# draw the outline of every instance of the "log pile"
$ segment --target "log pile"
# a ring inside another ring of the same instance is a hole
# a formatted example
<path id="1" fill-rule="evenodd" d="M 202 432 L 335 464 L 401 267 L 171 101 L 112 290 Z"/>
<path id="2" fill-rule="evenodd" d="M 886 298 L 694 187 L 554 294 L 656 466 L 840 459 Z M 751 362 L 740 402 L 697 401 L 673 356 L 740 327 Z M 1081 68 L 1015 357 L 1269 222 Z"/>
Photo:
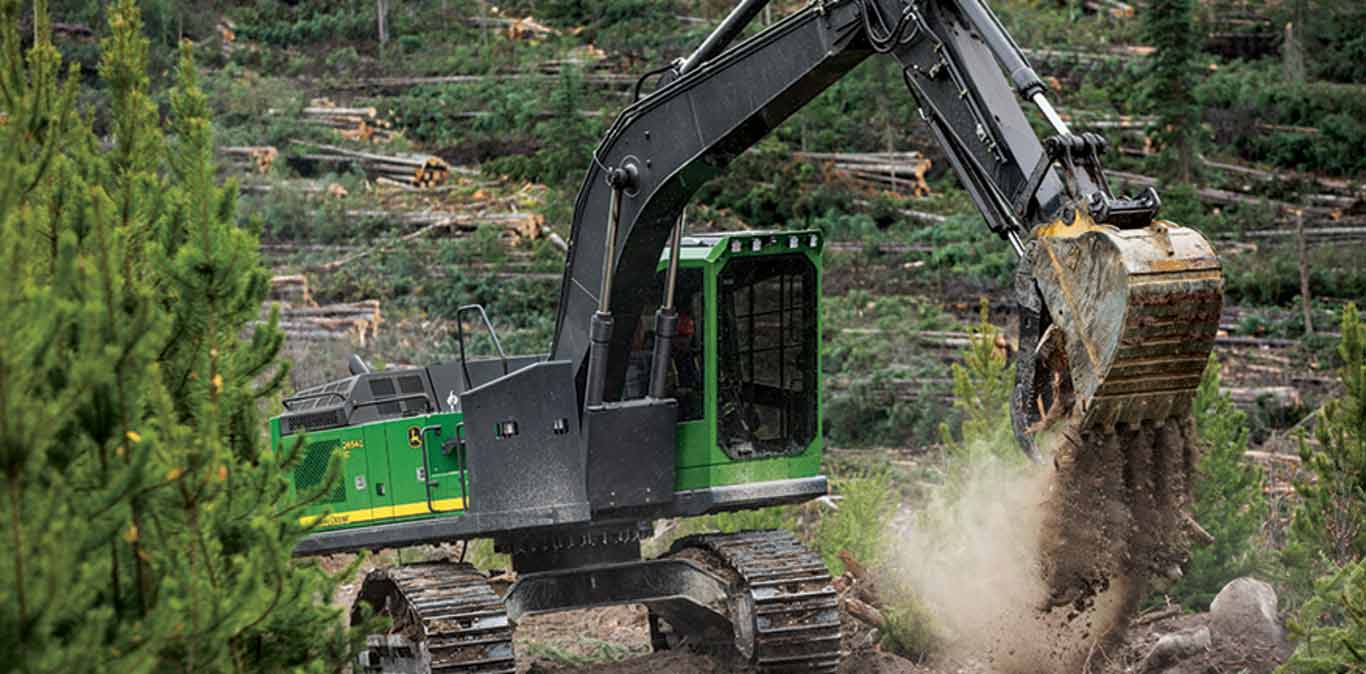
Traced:
<path id="1" fill-rule="evenodd" d="M 456 237 L 474 231 L 484 224 L 500 224 L 504 229 L 504 234 L 514 241 L 539 238 L 549 231 L 544 225 L 544 217 L 534 213 L 472 213 L 361 211 L 347 211 L 347 217 L 363 219 L 383 219 L 397 222 L 408 227 L 417 226 L 416 230 L 404 235 L 395 240 L 369 248 L 352 252 L 331 262 L 311 267 L 311 271 L 330 272 L 376 253 L 389 251 L 398 245 L 406 244 L 439 231 L 446 230 Z"/>
<path id="2" fill-rule="evenodd" d="M 277 148 L 270 146 L 225 146 L 219 148 L 219 152 L 224 156 L 233 160 L 239 164 L 262 175 L 269 174 L 274 162 L 279 154 Z"/>
<path id="3" fill-rule="evenodd" d="M 295 141 L 299 144 L 312 147 L 313 151 L 298 157 L 304 161 L 357 166 L 373 179 L 384 179 L 408 186 L 419 188 L 431 188 L 439 186 L 447 180 L 452 171 L 448 163 L 436 156 L 421 154 L 403 154 L 387 155 L 357 151 L 336 146 Z"/>
<path id="4" fill-rule="evenodd" d="M 533 17 L 528 16 L 521 18 L 487 17 L 467 17 L 462 20 L 465 25 L 482 28 L 496 28 L 504 31 L 508 38 L 514 40 L 537 38 L 561 34 L 558 30 L 536 21 Z"/>
<path id="5" fill-rule="evenodd" d="M 270 301 L 262 306 L 261 325 L 275 304 L 280 306 L 280 327 L 284 332 L 287 340 L 299 341 L 347 340 L 361 346 L 376 336 L 381 322 L 380 302 L 373 300 L 318 306 L 311 297 L 306 277 L 301 275 L 275 276 L 271 281 Z"/>
<path id="6" fill-rule="evenodd" d="M 1117 0 L 1084 0 L 1083 4 L 1083 8 L 1088 11 L 1100 14 L 1105 14 L 1117 18 L 1129 18 L 1135 16 L 1135 9 L 1133 5 Z"/>
<path id="7" fill-rule="evenodd" d="M 287 305 L 316 306 L 310 292 L 306 276 L 300 275 L 283 275 L 272 277 L 270 286 L 269 299 Z"/>
<path id="8" fill-rule="evenodd" d="M 931 161 L 916 151 L 902 152 L 860 153 L 832 153 L 798 152 L 793 156 L 798 159 L 825 163 L 833 171 L 844 175 L 853 180 L 875 188 L 908 193 L 916 197 L 929 195 L 931 191 L 925 179 L 926 174 L 932 165 Z"/>
<path id="9" fill-rule="evenodd" d="M 1299 391 L 1293 386 L 1263 386 L 1261 387 L 1229 387 L 1222 389 L 1230 398 L 1235 405 L 1244 408 L 1260 408 L 1280 412 L 1298 409 L 1303 406 L 1303 401 Z"/>
<path id="10" fill-rule="evenodd" d="M 393 139 L 392 122 L 379 118 L 378 111 L 373 107 L 342 107 L 325 98 L 313 100 L 310 105 L 302 110 L 303 120 L 311 124 L 336 129 L 341 137 L 351 141 L 378 144 L 386 143 Z"/>

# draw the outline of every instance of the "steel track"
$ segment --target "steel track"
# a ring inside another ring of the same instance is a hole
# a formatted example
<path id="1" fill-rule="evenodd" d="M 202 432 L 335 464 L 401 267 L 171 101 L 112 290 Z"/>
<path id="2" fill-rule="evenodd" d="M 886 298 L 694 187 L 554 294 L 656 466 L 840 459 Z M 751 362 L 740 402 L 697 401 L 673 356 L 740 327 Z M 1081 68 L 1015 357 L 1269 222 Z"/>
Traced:
<path id="1" fill-rule="evenodd" d="M 737 627 L 737 647 L 759 672 L 770 673 L 806 672 L 837 672 L 841 656 L 841 628 L 838 598 L 826 567 L 818 555 L 802 546 L 791 532 L 782 529 L 724 534 L 712 534 L 687 537 L 676 542 L 670 554 L 674 555 L 689 549 L 706 551 L 715 557 L 708 563 L 725 565 L 718 575 L 735 579 L 731 620 Z"/>
<path id="2" fill-rule="evenodd" d="M 357 602 L 366 601 L 393 620 L 389 633 L 369 636 L 367 651 L 362 654 L 360 671 L 368 673 L 461 674 L 515 674 L 512 630 L 501 598 L 490 588 L 484 575 L 468 563 L 432 562 L 379 569 L 367 575 Z"/>

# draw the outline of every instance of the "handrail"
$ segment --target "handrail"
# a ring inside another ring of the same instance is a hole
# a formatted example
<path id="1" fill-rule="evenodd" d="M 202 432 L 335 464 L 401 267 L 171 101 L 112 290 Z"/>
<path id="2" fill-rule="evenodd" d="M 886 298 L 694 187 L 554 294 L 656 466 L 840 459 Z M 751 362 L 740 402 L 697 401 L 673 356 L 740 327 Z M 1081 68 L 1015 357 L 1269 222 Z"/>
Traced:
<path id="1" fill-rule="evenodd" d="M 335 397 L 340 398 L 343 403 L 347 401 L 347 397 L 338 392 L 332 391 L 326 391 L 310 394 L 304 394 L 285 398 L 282 403 L 286 410 L 293 411 L 289 404 L 303 401 L 317 399 L 327 397 Z"/>
<path id="2" fill-rule="evenodd" d="M 397 403 L 415 399 L 420 399 L 432 405 L 434 401 L 425 393 L 415 393 L 392 397 L 388 397 L 357 403 L 353 406 L 353 410 L 364 407 L 381 405 L 391 403 Z"/>
<path id="3" fill-rule="evenodd" d="M 489 333 L 493 343 L 498 352 L 504 375 L 509 374 L 509 361 L 495 330 L 482 305 L 473 304 L 461 306 L 456 313 L 456 326 L 461 366 L 465 381 L 466 390 L 474 387 L 468 368 L 465 347 L 463 323 L 463 315 L 469 311 L 478 311 L 483 322 Z"/>

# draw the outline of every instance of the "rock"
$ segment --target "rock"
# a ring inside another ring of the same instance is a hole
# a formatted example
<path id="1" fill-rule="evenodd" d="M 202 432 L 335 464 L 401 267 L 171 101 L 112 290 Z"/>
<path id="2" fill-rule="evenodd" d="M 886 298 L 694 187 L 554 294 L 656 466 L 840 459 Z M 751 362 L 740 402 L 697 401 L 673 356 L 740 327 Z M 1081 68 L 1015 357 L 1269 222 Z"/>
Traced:
<path id="1" fill-rule="evenodd" d="M 1160 638 L 1143 661 L 1138 671 L 1143 674 L 1163 671 L 1180 661 L 1208 651 L 1212 644 L 1211 631 L 1206 625 L 1194 629 L 1165 635 Z"/>
<path id="2" fill-rule="evenodd" d="M 1210 605 L 1210 623 L 1217 641 L 1226 638 L 1239 640 L 1246 643 L 1278 648 L 1284 643 L 1284 632 L 1277 614 L 1278 599 L 1275 590 L 1267 583 L 1252 578 L 1244 577 L 1233 580 L 1223 587 Z"/>

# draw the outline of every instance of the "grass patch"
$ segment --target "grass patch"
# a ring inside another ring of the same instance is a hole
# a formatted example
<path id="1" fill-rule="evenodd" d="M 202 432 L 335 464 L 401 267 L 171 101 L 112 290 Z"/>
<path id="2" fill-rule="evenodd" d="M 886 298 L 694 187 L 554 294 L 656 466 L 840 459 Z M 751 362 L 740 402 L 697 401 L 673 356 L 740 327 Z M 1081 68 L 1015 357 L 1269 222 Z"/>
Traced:
<path id="1" fill-rule="evenodd" d="M 842 497 L 838 502 L 838 509 L 823 516 L 816 529 L 814 545 L 833 575 L 843 574 L 845 566 L 838 556 L 840 552 L 847 552 L 865 565 L 878 565 L 885 557 L 883 534 L 890 519 L 895 513 L 899 501 L 890 469 L 879 467 L 868 470 L 864 475 L 835 479 L 833 493 Z"/>

